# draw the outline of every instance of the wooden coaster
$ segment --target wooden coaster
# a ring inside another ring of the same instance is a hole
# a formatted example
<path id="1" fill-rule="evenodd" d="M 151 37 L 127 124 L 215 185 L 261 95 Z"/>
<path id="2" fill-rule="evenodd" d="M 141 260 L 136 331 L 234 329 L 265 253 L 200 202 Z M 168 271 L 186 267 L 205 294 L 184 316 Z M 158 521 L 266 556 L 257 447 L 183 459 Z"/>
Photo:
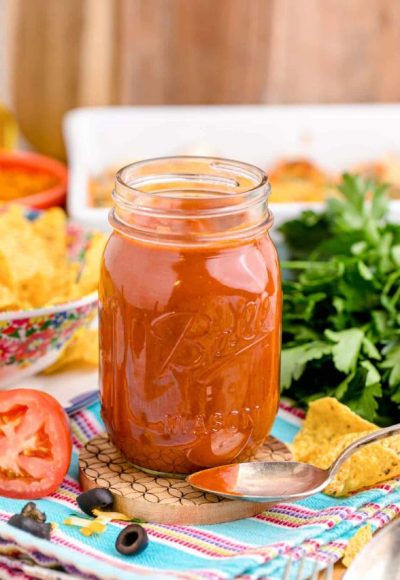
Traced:
<path id="1" fill-rule="evenodd" d="M 114 494 L 114 510 L 148 522 L 168 524 L 206 524 L 219 523 L 253 516 L 265 510 L 269 504 L 224 499 L 209 493 L 205 493 L 195 489 L 183 479 L 151 475 L 140 470 L 129 463 L 110 441 L 107 434 L 101 433 L 87 443 L 81 451 L 79 460 L 80 480 L 83 490 L 99 487 L 107 488 Z M 284 443 L 270 436 L 255 457 L 255 461 L 287 461 L 291 459 L 291 453 Z"/>

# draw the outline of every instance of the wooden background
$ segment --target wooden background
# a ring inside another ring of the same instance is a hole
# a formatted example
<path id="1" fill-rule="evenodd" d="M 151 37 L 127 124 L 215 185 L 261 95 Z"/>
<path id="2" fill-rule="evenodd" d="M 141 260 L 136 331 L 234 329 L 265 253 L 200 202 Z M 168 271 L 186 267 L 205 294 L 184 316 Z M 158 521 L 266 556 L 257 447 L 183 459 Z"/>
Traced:
<path id="1" fill-rule="evenodd" d="M 65 110 L 82 105 L 125 104 L 272 103 L 291 103 L 397 101 L 400 97 L 400 0 L 16 0 L 8 0 L 7 28 L 9 35 L 12 98 L 22 129 L 33 145 L 50 153 L 62 155 L 60 120 Z"/>

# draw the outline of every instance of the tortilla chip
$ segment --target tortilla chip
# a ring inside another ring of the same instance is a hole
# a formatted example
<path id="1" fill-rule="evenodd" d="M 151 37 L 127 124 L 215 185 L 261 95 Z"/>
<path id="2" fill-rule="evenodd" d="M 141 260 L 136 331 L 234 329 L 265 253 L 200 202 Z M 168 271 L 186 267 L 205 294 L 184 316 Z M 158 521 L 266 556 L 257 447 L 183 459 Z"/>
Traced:
<path id="1" fill-rule="evenodd" d="M 340 454 L 345 449 L 354 441 L 378 429 L 376 425 L 364 420 L 354 413 L 350 409 L 333 398 L 324 398 L 311 403 L 302 429 L 296 436 L 292 445 L 292 451 L 295 460 L 309 463 L 326 470 Z M 362 448 L 351 456 L 341 467 L 330 484 L 323 492 L 329 495 L 336 496 L 344 496 L 364 488 L 373 486 L 394 477 L 400 476 L 400 435 L 396 435 L 369 445 Z"/>
<path id="2" fill-rule="evenodd" d="M 10 266 L 9 262 L 4 254 L 0 251 L 0 283 L 10 289 L 10 290 L 14 288 L 15 284 L 14 283 L 11 266 Z"/>
<path id="3" fill-rule="evenodd" d="M 397 451 L 391 448 L 385 440 L 370 444 L 362 448 L 346 461 L 335 476 L 333 480 L 324 491 L 326 494 L 338 497 L 345 496 L 365 488 L 371 487 L 388 480 L 400 476 L 400 435 L 390 437 L 392 440 L 391 445 L 397 445 Z M 335 458 L 352 442 L 360 438 L 361 434 L 356 435 L 342 442 L 342 446 L 336 448 Z"/>
<path id="4" fill-rule="evenodd" d="M 369 524 L 365 526 L 361 527 L 349 541 L 347 546 L 345 550 L 342 562 L 345 567 L 349 567 L 352 562 L 365 545 L 371 541 L 372 537 L 372 533 L 371 528 Z"/>
<path id="5" fill-rule="evenodd" d="M 101 260 L 105 245 L 106 239 L 104 235 L 100 233 L 95 233 L 91 238 L 89 247 L 86 253 L 85 260 L 78 283 L 78 294 L 83 296 L 97 290 L 100 274 Z"/>
<path id="6" fill-rule="evenodd" d="M 17 206 L 11 205 L 7 210 L 0 212 L 0 229 L 1 233 L 0 242 L 0 249 L 3 259 L 7 261 L 9 269 L 12 274 L 13 284 L 17 285 L 26 280 L 28 280 L 37 273 L 41 272 L 45 275 L 49 276 L 54 274 L 56 265 L 49 258 L 48 246 L 45 240 L 41 237 L 33 232 L 32 222 L 28 220 Z"/>
<path id="7" fill-rule="evenodd" d="M 303 427 L 294 439 L 293 443 L 297 461 L 312 462 L 312 460 L 318 457 L 321 448 L 325 450 L 331 442 L 333 448 L 337 440 L 344 435 L 358 433 L 362 435 L 377 429 L 376 426 L 360 417 L 353 412 L 346 406 L 340 403 L 334 398 L 326 397 L 310 403 L 308 412 Z"/>
<path id="8" fill-rule="evenodd" d="M 19 310 L 24 307 L 28 307 L 31 306 L 27 303 L 21 302 L 10 289 L 6 286 L 0 283 L 0 312 Z"/>
<path id="9" fill-rule="evenodd" d="M 75 369 L 79 365 L 97 368 L 99 363 L 98 344 L 98 331 L 93 329 L 88 329 L 82 328 L 74 334 L 73 338 L 68 343 L 61 353 L 57 360 L 49 367 L 43 371 L 46 374 L 52 374 L 73 365 Z"/>
<path id="10" fill-rule="evenodd" d="M 0 203 L 0 224 L 8 223 L 10 225 L 19 226 L 23 225 L 26 221 L 25 213 L 26 207 L 19 204 L 10 204 Z"/>
<path id="11" fill-rule="evenodd" d="M 5 206 L 0 204 L 0 284 L 2 288 L 0 299 L 0 311 L 28 309 L 65 303 L 85 296 L 97 290 L 102 252 L 107 238 L 102 233 L 94 233 L 90 239 L 87 253 L 78 256 L 75 261 L 70 259 L 68 249 L 68 226 L 65 212 L 60 208 L 53 208 L 43 212 L 33 219 L 28 219 L 26 208 L 13 204 Z"/>
<path id="12" fill-rule="evenodd" d="M 46 242 L 48 246 L 47 248 L 49 253 L 54 260 L 65 260 L 67 253 L 67 220 L 65 212 L 61 208 L 55 207 L 44 212 L 36 219 L 32 223 L 32 228 L 33 232 L 40 236 Z"/>

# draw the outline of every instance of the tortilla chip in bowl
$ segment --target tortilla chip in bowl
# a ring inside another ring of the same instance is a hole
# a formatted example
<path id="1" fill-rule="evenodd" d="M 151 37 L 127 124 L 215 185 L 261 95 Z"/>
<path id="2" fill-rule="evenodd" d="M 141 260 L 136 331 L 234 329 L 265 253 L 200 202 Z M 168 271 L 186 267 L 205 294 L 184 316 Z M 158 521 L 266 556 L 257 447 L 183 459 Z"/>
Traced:
<path id="1" fill-rule="evenodd" d="M 61 208 L 54 208 L 43 212 L 31 211 L 17 205 L 0 207 L 0 316 L 0 388 L 5 388 L 25 377 L 37 373 L 52 364 L 76 331 L 89 325 L 97 313 L 98 299 L 97 289 L 102 251 L 105 243 L 104 235 L 94 232 L 88 232 L 76 224 L 70 223 Z"/>

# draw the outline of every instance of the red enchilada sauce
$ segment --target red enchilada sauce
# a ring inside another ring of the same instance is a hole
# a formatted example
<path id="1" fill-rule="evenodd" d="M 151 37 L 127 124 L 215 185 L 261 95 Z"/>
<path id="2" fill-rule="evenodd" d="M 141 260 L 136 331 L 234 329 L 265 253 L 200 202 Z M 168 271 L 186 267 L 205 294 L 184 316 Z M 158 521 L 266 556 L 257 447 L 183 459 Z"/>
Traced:
<path id="1" fill-rule="evenodd" d="M 110 219 L 114 229 L 105 251 L 100 286 L 100 340 L 102 416 L 112 440 L 128 459 L 138 466 L 159 472 L 188 473 L 203 468 L 250 459 L 268 435 L 277 411 L 279 392 L 281 297 L 279 265 L 274 246 L 268 235 L 271 220 L 266 201 L 269 189 L 265 176 L 260 170 L 244 164 L 205 158 L 172 158 L 138 163 L 123 169 L 118 175 L 114 195 L 116 206 Z"/>

